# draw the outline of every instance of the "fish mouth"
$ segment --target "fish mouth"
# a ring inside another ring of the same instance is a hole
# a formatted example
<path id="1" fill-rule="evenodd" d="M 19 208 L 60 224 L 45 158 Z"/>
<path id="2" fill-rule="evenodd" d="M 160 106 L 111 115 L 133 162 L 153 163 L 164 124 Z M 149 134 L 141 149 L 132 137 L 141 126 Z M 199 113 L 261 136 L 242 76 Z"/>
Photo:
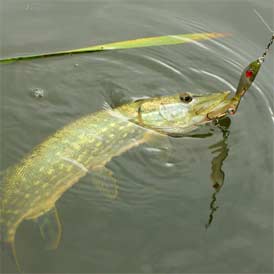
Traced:
<path id="1" fill-rule="evenodd" d="M 230 94 L 230 91 L 223 91 L 225 92 L 220 92 L 202 95 L 198 99 L 198 101 L 195 107 L 194 106 L 194 111 L 196 115 L 206 115 L 206 117 L 208 113 L 215 111 L 223 107 L 227 102 L 227 98 Z"/>

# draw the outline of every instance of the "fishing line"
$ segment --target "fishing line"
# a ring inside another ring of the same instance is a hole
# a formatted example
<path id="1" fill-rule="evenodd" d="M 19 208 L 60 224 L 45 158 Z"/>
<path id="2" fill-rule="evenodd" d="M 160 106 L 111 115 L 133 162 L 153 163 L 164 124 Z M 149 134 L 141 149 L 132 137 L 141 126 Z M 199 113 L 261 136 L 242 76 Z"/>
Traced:
<path id="1" fill-rule="evenodd" d="M 253 10 L 256 15 L 264 25 L 267 29 L 268 31 L 272 33 L 272 36 L 263 54 L 262 53 L 262 57 L 258 59 L 262 62 L 264 62 L 265 58 L 265 57 L 267 54 L 270 48 L 273 43 L 274 37 L 274 30 L 272 29 L 271 28 L 268 24 L 264 19 L 260 13 L 255 9 L 253 9 Z"/>
<path id="2" fill-rule="evenodd" d="M 258 17 L 261 21 L 272 34 L 274 33 L 274 32 L 268 24 L 264 19 L 260 13 L 255 9 L 253 9 L 254 12 Z"/>
<path id="3" fill-rule="evenodd" d="M 263 52 L 265 53 L 263 53 L 261 58 L 259 58 L 263 63 L 265 59 L 265 57 L 269 51 L 270 48 L 273 43 L 274 39 L 274 35 L 273 34 L 267 46 L 266 47 L 265 51 Z"/>

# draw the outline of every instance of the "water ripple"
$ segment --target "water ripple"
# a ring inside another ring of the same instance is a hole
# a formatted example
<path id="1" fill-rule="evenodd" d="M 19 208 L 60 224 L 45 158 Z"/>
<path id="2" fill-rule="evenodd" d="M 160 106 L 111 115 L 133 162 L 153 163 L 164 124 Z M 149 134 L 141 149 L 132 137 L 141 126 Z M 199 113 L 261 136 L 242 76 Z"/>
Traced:
<path id="1" fill-rule="evenodd" d="M 233 85 L 223 78 L 217 75 L 204 70 L 198 70 L 194 68 L 190 68 L 190 70 L 199 74 L 201 73 L 209 76 L 218 80 L 222 83 L 223 83 L 227 86 L 231 88 L 233 90 L 235 90 L 235 87 Z"/>
<path id="2" fill-rule="evenodd" d="M 143 83 L 139 85 L 140 92 L 137 96 L 133 86 L 125 88 L 128 98 L 140 98 L 163 94 L 170 94 L 181 90 L 182 83 L 185 90 L 208 92 L 214 91 L 219 86 L 235 91 L 242 71 L 254 58 L 248 54 L 246 50 L 237 47 L 239 42 L 236 38 L 230 38 L 226 40 L 212 40 L 205 43 L 196 41 L 186 48 L 180 47 L 168 47 L 163 49 L 159 47 L 142 49 L 142 53 L 134 51 L 118 53 L 92 57 L 94 61 L 110 66 L 110 70 L 119 68 L 119 72 L 127 78 L 130 73 L 137 77 L 141 75 Z M 117 206 L 127 207 L 131 205 L 142 207 L 151 205 L 151 201 L 159 199 L 164 195 L 168 199 L 173 199 L 177 193 L 172 186 L 178 177 L 186 178 L 191 175 L 192 166 L 198 166 L 203 156 L 209 153 L 207 141 L 203 140 L 203 144 L 189 140 L 190 148 L 186 148 L 187 138 L 180 143 L 173 143 L 167 148 L 145 145 L 114 159 L 111 163 L 111 167 L 118 176 L 120 194 L 122 198 L 118 198 Z M 81 196 L 85 200 L 100 204 L 105 208 L 112 207 L 105 198 L 97 193 L 94 189 L 81 183 L 69 193 Z M 259 79 L 252 87 L 259 93 L 266 110 L 274 122 L 274 116 L 270 97 L 264 92 Z M 204 31 L 208 28 L 193 19 L 184 23 L 187 30 Z M 126 87 L 120 75 L 120 73 L 118 78 L 114 78 L 113 85 Z M 241 105 L 240 109 L 242 116 L 247 114 L 247 108 Z M 255 113 L 248 113 L 248 121 Z M 254 93 L 249 99 L 256 100 Z M 245 120 L 236 122 L 244 125 Z M 251 40 L 245 42 L 252 45 Z M 146 78 L 147 74 L 152 79 Z M 168 180 L 170 185 L 165 185 Z M 151 179 L 149 183 L 146 178 Z M 206 57 L 207 62 L 203 62 Z M 107 71 L 103 71 L 106 76 Z"/>

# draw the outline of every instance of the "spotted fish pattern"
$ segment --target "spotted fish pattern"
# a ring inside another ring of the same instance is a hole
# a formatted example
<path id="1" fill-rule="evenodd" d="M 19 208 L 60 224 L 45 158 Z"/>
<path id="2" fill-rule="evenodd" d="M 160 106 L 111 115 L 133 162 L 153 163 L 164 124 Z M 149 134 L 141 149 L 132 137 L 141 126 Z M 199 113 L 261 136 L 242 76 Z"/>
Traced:
<path id="1" fill-rule="evenodd" d="M 38 146 L 20 162 L 13 167 L 9 168 L 3 178 L 1 194 L 1 213 L 0 217 L 1 231 L 1 240 L 5 242 L 14 243 L 15 235 L 18 226 L 23 220 L 36 219 L 53 208 L 57 200 L 61 197 L 63 193 L 77 182 L 89 172 L 95 171 L 101 168 L 115 156 L 117 156 L 127 150 L 144 142 L 147 137 L 147 132 L 142 128 L 137 126 L 133 123 L 110 114 L 108 111 L 101 111 L 82 118 L 64 127 Z"/>

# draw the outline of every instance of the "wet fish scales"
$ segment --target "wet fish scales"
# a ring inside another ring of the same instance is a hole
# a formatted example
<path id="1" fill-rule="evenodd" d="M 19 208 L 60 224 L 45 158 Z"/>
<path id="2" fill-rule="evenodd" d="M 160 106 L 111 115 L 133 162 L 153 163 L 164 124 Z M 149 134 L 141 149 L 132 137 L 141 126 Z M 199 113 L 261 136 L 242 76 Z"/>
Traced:
<path id="1" fill-rule="evenodd" d="M 20 163 L 13 168 L 9 176 L 4 177 L 2 197 L 3 195 L 2 207 L 1 222 L 4 227 L 2 234 L 4 241 L 13 242 L 17 226 L 25 219 L 32 219 L 38 217 L 53 207 L 56 201 L 63 193 L 94 167 L 104 165 L 113 157 L 120 154 L 127 145 L 134 145 L 128 136 L 132 135 L 136 140 L 144 138 L 144 130 L 135 126 L 130 122 L 112 117 L 109 113 L 102 111 L 83 118 L 63 128 L 39 146 Z"/>

